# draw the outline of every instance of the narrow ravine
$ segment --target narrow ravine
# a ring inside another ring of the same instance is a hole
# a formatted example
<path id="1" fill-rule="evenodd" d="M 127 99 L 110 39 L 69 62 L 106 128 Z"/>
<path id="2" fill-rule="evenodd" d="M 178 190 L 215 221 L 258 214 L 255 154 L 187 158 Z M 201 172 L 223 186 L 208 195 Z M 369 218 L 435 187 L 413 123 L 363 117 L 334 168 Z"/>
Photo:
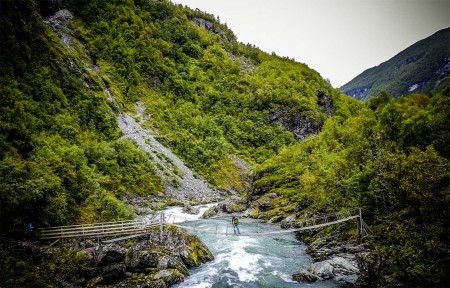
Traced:
<path id="1" fill-rule="evenodd" d="M 188 232 L 197 235 L 213 254 L 216 259 L 191 270 L 191 275 L 186 278 L 184 282 L 174 287 L 181 288 L 187 287 L 206 288 L 245 287 L 301 287 L 322 288 L 343 287 L 338 283 L 331 281 L 320 281 L 313 283 L 299 283 L 292 280 L 291 275 L 302 268 L 308 268 L 313 260 L 305 253 L 306 246 L 292 234 L 282 234 L 262 236 L 251 236 L 217 235 L 213 233 L 207 233 L 201 230 L 213 230 L 217 227 L 221 230 L 225 229 L 232 234 L 232 229 L 230 223 L 231 216 L 226 216 L 210 219 L 200 219 L 202 213 L 195 215 L 182 213 L 181 207 L 170 207 L 163 212 L 167 215 L 176 215 L 176 223 L 183 219 L 188 220 L 182 225 L 196 226 L 197 233 L 189 228 Z M 241 232 L 271 231 L 280 230 L 278 225 L 263 223 L 257 220 L 241 218 L 240 223 Z M 206 206 L 197 206 L 201 209 L 206 209 Z"/>

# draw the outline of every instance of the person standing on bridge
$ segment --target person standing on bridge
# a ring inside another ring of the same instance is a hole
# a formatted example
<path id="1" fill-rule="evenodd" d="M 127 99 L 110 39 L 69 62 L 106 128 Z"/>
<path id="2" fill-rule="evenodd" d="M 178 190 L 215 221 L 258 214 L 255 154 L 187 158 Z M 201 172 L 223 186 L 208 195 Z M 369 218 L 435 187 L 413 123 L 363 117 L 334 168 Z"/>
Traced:
<path id="1" fill-rule="evenodd" d="M 238 226 L 239 226 L 238 218 L 235 216 L 233 216 L 232 219 L 232 223 L 234 230 L 234 234 L 236 235 L 240 235 L 240 231 Z"/>

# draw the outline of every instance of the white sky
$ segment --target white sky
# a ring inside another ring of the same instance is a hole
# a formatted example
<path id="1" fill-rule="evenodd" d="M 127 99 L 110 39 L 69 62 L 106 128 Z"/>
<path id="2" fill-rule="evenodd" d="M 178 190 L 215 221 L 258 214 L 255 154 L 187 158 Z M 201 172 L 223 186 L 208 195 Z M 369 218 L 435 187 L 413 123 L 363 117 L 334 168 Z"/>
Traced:
<path id="1" fill-rule="evenodd" d="M 334 87 L 340 87 L 362 72 L 387 60 L 414 43 L 431 35 L 441 29 L 450 27 L 450 0 L 172 0 L 172 2 L 185 5 L 193 9 L 197 8 L 219 17 L 221 22 L 227 24 L 235 34 L 240 42 L 252 44 L 269 53 L 274 52 L 280 56 L 287 56 L 305 64 L 319 72 L 325 78 L 329 78 Z"/>

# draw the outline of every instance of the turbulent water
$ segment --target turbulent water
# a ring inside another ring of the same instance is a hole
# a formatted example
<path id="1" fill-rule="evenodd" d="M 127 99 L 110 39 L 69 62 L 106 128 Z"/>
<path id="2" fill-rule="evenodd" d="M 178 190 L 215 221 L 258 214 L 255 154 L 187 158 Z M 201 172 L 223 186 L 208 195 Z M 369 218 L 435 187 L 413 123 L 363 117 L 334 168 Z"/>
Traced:
<path id="1" fill-rule="evenodd" d="M 196 230 L 188 229 L 190 233 L 196 234 L 215 256 L 215 260 L 190 270 L 191 275 L 182 283 L 174 287 L 218 288 L 223 287 L 308 287 L 314 288 L 323 287 L 341 287 L 337 283 L 329 281 L 308 284 L 291 281 L 291 275 L 302 268 L 308 268 L 311 263 L 311 259 L 305 252 L 305 245 L 296 239 L 293 234 L 280 234 L 261 236 L 251 236 L 217 235 L 213 232 L 233 234 L 233 229 L 230 223 L 230 217 L 224 217 L 212 219 L 195 221 L 199 217 L 182 213 L 180 207 L 172 207 L 165 211 L 166 215 L 177 215 L 169 221 L 181 222 L 185 216 L 188 221 L 183 223 Z M 240 227 L 241 233 L 263 232 L 281 230 L 277 225 L 263 223 L 250 219 L 240 219 Z M 203 207 L 198 215 L 208 208 Z M 210 233 L 203 232 L 210 229 Z"/>

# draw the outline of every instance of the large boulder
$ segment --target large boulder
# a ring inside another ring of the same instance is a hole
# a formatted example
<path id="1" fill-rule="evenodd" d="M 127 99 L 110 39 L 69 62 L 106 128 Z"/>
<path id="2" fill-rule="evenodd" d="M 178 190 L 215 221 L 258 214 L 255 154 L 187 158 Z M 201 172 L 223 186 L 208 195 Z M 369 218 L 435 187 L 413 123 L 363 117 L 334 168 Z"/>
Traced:
<path id="1" fill-rule="evenodd" d="M 185 205 L 182 210 L 182 212 L 189 214 L 196 215 L 200 213 L 200 212 L 199 208 L 194 207 L 190 205 Z"/>
<path id="2" fill-rule="evenodd" d="M 316 262 L 312 264 L 309 270 L 312 273 L 324 279 L 330 279 L 334 277 L 333 272 L 333 266 L 327 261 L 322 261 L 320 262 Z"/>
<path id="3" fill-rule="evenodd" d="M 160 253 L 156 252 L 157 251 L 146 250 L 142 251 L 138 250 L 137 251 L 133 251 L 132 260 L 131 258 L 130 268 L 134 271 L 143 271 L 148 268 L 156 268 L 160 265 L 159 264 Z"/>
<path id="4" fill-rule="evenodd" d="M 191 241 L 188 246 L 185 246 L 183 250 L 180 253 L 180 255 L 181 259 L 186 266 L 190 268 L 191 267 L 197 267 L 201 264 L 205 262 L 210 261 L 214 259 L 214 257 L 210 251 L 198 240 L 199 241 Z"/>
<path id="5" fill-rule="evenodd" d="M 355 274 L 359 273 L 359 269 L 356 267 L 357 263 L 352 261 L 352 262 L 342 257 L 336 256 L 328 260 L 327 260 L 333 268 L 333 273 L 336 274 L 342 274 L 346 275 Z"/>
<path id="6" fill-rule="evenodd" d="M 184 275 L 179 272 L 178 270 L 174 269 L 164 269 L 166 270 L 161 270 L 156 273 L 152 276 L 153 281 L 163 280 L 167 285 L 168 286 L 169 286 L 181 283 L 184 279 Z"/>
<path id="7" fill-rule="evenodd" d="M 220 211 L 220 209 L 219 205 L 215 205 L 207 210 L 203 213 L 202 218 L 207 219 L 217 215 Z"/>
<path id="8" fill-rule="evenodd" d="M 321 278 L 314 274 L 310 272 L 305 269 L 301 269 L 293 274 L 292 276 L 292 280 L 295 281 L 300 282 L 304 282 L 311 283 L 321 279 Z"/>
<path id="9" fill-rule="evenodd" d="M 125 276 L 126 268 L 125 263 L 126 249 L 118 245 L 114 244 L 110 244 L 103 246 L 99 246 L 96 250 L 97 257 L 96 258 L 97 262 L 96 264 L 99 271 L 101 275 L 105 280 L 109 280 L 121 278 Z"/>

